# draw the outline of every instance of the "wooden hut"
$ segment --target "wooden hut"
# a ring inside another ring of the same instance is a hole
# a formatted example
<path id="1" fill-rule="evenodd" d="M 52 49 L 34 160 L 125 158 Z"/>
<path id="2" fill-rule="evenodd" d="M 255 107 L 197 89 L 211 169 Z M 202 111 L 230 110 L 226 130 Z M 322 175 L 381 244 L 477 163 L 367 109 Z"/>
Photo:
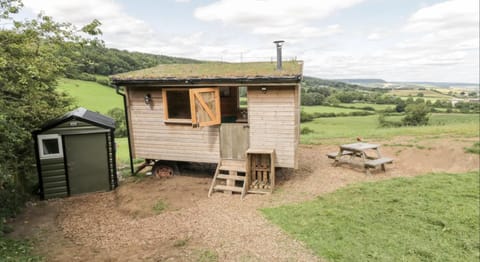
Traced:
<path id="1" fill-rule="evenodd" d="M 115 75 L 110 78 L 117 87 L 117 93 L 124 94 L 129 129 L 132 157 L 150 160 L 162 160 L 218 163 L 212 190 L 222 190 L 222 185 L 217 186 L 215 180 L 219 178 L 227 180 L 228 189 L 235 192 L 235 180 L 244 181 L 241 192 L 259 190 L 268 191 L 274 188 L 274 167 L 297 168 L 297 148 L 299 141 L 300 119 L 300 82 L 302 78 L 302 61 L 284 62 L 281 69 L 271 62 L 231 63 L 216 62 L 193 64 L 174 64 L 162 65 L 152 68 Z M 228 173 L 222 175 L 222 170 Z"/>
<path id="2" fill-rule="evenodd" d="M 117 186 L 115 151 L 114 137 L 115 121 L 109 117 L 88 110 L 84 108 L 79 108 L 62 116 L 47 122 L 38 130 L 32 132 L 36 150 L 36 163 L 39 180 L 41 198 L 46 199 L 100 191 L 107 191 L 113 189 Z"/>

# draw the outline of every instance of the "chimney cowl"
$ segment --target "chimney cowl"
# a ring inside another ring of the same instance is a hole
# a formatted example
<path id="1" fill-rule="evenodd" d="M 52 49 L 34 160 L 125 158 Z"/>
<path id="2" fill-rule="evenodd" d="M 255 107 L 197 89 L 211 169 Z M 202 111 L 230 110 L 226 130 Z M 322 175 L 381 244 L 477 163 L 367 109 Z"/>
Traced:
<path id="1" fill-rule="evenodd" d="M 277 70 L 282 70 L 282 46 L 285 41 L 283 40 L 277 40 L 272 43 L 276 44 L 277 56 Z"/>

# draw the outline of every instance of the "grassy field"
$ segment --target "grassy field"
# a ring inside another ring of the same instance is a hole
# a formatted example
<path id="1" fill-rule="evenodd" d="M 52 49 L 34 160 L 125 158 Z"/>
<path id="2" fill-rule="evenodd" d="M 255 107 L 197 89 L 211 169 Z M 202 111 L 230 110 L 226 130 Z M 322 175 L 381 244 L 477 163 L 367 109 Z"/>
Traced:
<path id="1" fill-rule="evenodd" d="M 263 209 L 262 211 L 267 218 L 290 234 L 304 242 L 318 255 L 332 261 L 479 261 L 480 237 L 478 233 L 480 229 L 478 221 L 479 207 L 479 172 L 462 174 L 433 174 L 412 178 L 400 178 L 380 182 L 357 184 L 340 190 L 312 201 L 289 206 Z"/>
<path id="2" fill-rule="evenodd" d="M 59 81 L 58 90 L 62 91 L 67 93 L 75 99 L 75 104 L 78 106 L 84 107 L 90 110 L 95 111 L 106 114 L 110 109 L 117 107 L 122 109 L 123 107 L 122 97 L 115 93 L 115 89 L 99 84 L 95 82 L 78 80 L 68 79 L 63 78 Z"/>
<path id="3" fill-rule="evenodd" d="M 478 114 L 432 114 L 430 121 L 430 125 L 426 126 L 414 127 L 384 128 L 379 127 L 378 122 L 378 116 L 347 117 L 325 118 L 318 118 L 310 122 L 303 123 L 301 127 L 308 127 L 315 132 L 301 136 L 301 143 L 311 144 L 320 143 L 336 143 L 335 139 L 353 140 L 359 136 L 365 139 L 386 139 L 396 136 L 439 136 L 450 135 L 472 137 L 478 136 L 478 132 L 480 127 Z M 400 116 L 396 117 L 389 117 L 388 120 L 400 120 Z"/>
<path id="4" fill-rule="evenodd" d="M 365 110 L 357 109 L 340 108 L 328 106 L 302 106 L 302 110 L 307 113 L 349 113 L 357 111 L 363 111 Z"/>
<path id="5" fill-rule="evenodd" d="M 424 94 L 423 98 L 434 98 L 434 100 L 438 99 L 443 100 L 447 100 L 453 98 L 447 94 L 446 94 L 435 92 L 431 90 L 403 90 L 397 89 L 389 92 L 388 94 L 402 97 L 406 97 L 410 96 L 415 97 L 420 93 Z"/>

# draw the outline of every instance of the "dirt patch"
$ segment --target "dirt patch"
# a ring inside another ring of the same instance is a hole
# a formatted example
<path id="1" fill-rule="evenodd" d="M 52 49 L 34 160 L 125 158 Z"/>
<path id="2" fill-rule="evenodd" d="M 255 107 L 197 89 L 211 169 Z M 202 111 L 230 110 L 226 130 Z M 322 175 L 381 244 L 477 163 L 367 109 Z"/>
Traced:
<path id="1" fill-rule="evenodd" d="M 335 190 L 348 184 L 365 181 L 373 181 L 402 176 L 412 176 L 433 172 L 464 172 L 478 169 L 480 163 L 478 155 L 464 153 L 464 148 L 472 144 L 474 140 L 438 139 L 426 139 L 419 141 L 412 138 L 398 138 L 391 141 L 368 141 L 382 144 L 382 153 L 395 159 L 393 164 L 387 166 L 387 173 L 373 172 L 373 176 L 366 176 L 361 169 L 343 165 L 335 168 L 325 154 L 337 150 L 337 146 L 300 146 L 299 169 L 295 171 L 283 169 L 277 173 L 278 185 L 273 195 L 247 195 L 243 202 L 239 196 L 216 193 L 210 198 L 206 197 L 213 172 L 209 169 L 198 172 L 183 169 L 181 175 L 170 178 L 159 178 L 149 177 L 125 182 L 114 192 L 92 194 L 51 201 L 39 202 L 29 207 L 23 215 L 16 220 L 12 237 L 28 237 L 36 240 L 36 252 L 46 257 L 48 261 L 196 261 L 300 261 L 318 261 L 311 251 L 263 218 L 258 209 L 264 207 L 304 201 Z M 155 207 L 161 202 L 161 208 Z"/>

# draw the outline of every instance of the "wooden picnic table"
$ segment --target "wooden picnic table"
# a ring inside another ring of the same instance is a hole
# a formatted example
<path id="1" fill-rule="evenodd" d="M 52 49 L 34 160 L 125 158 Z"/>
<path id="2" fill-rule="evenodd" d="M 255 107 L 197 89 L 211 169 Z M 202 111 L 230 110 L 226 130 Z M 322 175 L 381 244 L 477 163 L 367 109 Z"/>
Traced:
<path id="1" fill-rule="evenodd" d="M 379 149 L 380 145 L 361 142 L 356 143 L 340 145 L 339 150 L 340 151 L 327 154 L 329 158 L 335 159 L 334 166 L 341 162 L 354 163 L 356 162 L 361 164 L 366 173 L 370 175 L 369 168 L 374 168 L 381 165 L 382 170 L 385 171 L 385 164 L 393 163 L 393 159 L 382 156 Z M 373 155 L 368 155 L 367 152 L 371 152 L 376 153 Z M 356 159 L 360 159 L 360 161 L 355 161 Z M 349 158 L 346 161 L 345 158 Z"/>

